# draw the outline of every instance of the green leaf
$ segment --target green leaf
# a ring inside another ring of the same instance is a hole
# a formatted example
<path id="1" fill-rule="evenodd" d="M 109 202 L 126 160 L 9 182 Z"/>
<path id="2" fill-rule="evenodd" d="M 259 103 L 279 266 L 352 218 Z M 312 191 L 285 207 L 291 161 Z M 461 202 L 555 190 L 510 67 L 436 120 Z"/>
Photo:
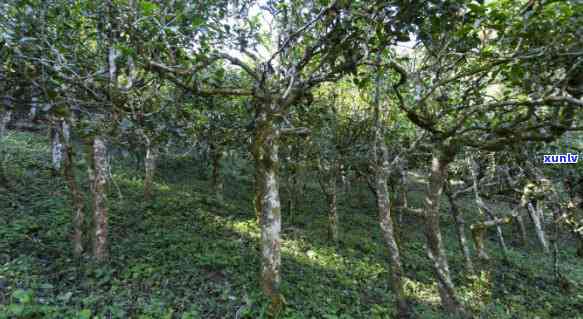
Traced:
<path id="1" fill-rule="evenodd" d="M 82 309 L 78 314 L 78 318 L 83 319 L 91 319 L 91 310 L 87 309 Z"/>
<path id="2" fill-rule="evenodd" d="M 159 6 L 155 3 L 148 1 L 142 1 L 140 4 L 142 12 L 143 11 L 144 16 L 152 16 L 159 8 Z"/>
<path id="3" fill-rule="evenodd" d="M 205 21 L 204 17 L 200 16 L 197 16 L 193 17 L 191 25 L 194 29 L 195 28 L 202 26 L 205 22 Z"/>
<path id="4" fill-rule="evenodd" d="M 12 297 L 16 299 L 21 303 L 23 304 L 27 304 L 32 302 L 32 292 L 21 289 L 18 289 L 12 293 Z"/>
<path id="5" fill-rule="evenodd" d="M 24 305 L 20 304 L 12 304 L 8 306 L 9 311 L 12 315 L 19 316 L 23 314 L 24 310 Z"/>

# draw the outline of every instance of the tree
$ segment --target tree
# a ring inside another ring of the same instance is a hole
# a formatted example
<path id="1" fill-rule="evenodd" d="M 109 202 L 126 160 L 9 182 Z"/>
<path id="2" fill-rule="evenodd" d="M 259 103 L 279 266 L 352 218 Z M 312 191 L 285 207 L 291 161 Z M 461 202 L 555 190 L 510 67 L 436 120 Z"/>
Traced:
<path id="1" fill-rule="evenodd" d="M 433 154 L 431 175 L 426 200 L 426 232 L 429 256 L 433 261 L 442 303 L 446 309 L 455 313 L 466 313 L 456 296 L 441 238 L 439 224 L 439 204 L 444 182 L 447 178 L 448 167 L 463 145 L 486 150 L 500 150 L 508 145 L 525 141 L 553 141 L 557 136 L 572 128 L 575 110 L 582 102 L 566 94 L 565 90 L 549 90 L 547 96 L 526 98 L 525 94 L 530 93 L 535 84 L 543 85 L 547 82 L 534 81 L 532 85 L 518 86 L 524 82 L 516 83 L 501 80 L 499 75 L 509 68 L 520 70 L 533 67 L 530 59 L 539 49 L 534 42 L 534 33 L 527 46 L 521 41 L 508 43 L 504 37 L 489 40 L 488 45 L 482 45 L 476 34 L 468 34 L 467 30 L 472 23 L 483 17 L 499 21 L 507 33 L 515 32 L 511 12 L 517 7 L 505 2 L 503 18 L 499 18 L 500 11 L 492 10 L 488 17 L 484 5 L 473 5 L 455 12 L 444 20 L 427 23 L 421 26 L 419 39 L 426 51 L 419 64 L 409 71 L 394 63 L 391 67 L 405 78 L 414 82 L 415 91 L 406 97 L 402 96 L 399 89 L 394 88 L 401 109 L 411 121 L 432 135 Z M 503 101 L 492 101 L 484 93 L 493 83 L 501 83 L 511 88 Z M 559 56 L 573 49 L 570 44 L 556 51 Z M 540 72 L 555 72 L 558 65 Z M 500 52 L 494 55 L 490 53 L 494 46 Z M 544 112 L 552 106 L 553 112 Z M 560 34 L 568 38 L 567 33 Z M 573 42 L 565 38 L 567 43 Z"/>
<path id="2" fill-rule="evenodd" d="M 257 189 L 256 194 L 257 206 L 261 212 L 262 256 L 262 284 L 265 294 L 271 298 L 270 314 L 274 316 L 280 313 L 285 302 L 280 290 L 280 248 L 281 208 L 277 178 L 279 165 L 278 148 L 279 138 L 282 134 L 293 133 L 293 129 L 281 128 L 277 125 L 278 119 L 286 114 L 292 106 L 302 99 L 308 97 L 311 89 L 321 83 L 338 79 L 347 72 L 354 71 L 360 59 L 364 57 L 362 51 L 366 33 L 363 29 L 368 12 L 357 12 L 366 8 L 361 4 L 352 4 L 342 1 L 335 1 L 325 6 L 314 4 L 308 8 L 298 6 L 292 2 L 265 6 L 262 13 L 270 17 L 274 24 L 273 33 L 265 35 L 272 39 L 264 44 L 269 53 L 262 58 L 258 52 L 251 52 L 258 43 L 256 38 L 238 38 L 234 47 L 251 60 L 250 64 L 238 57 L 221 52 L 213 52 L 206 54 L 196 69 L 217 60 L 225 60 L 245 71 L 252 84 L 252 88 L 220 89 L 202 89 L 182 81 L 176 76 L 181 75 L 193 76 L 197 74 L 191 70 L 175 69 L 157 61 L 150 61 L 149 67 L 166 75 L 179 86 L 190 89 L 196 94 L 204 96 L 209 95 L 252 96 L 255 116 L 252 152 L 255 161 Z M 252 18 L 242 15 L 248 8 L 244 6 L 234 18 L 241 23 L 248 21 L 251 26 L 251 33 L 257 33 Z M 230 30 L 230 27 L 223 26 L 223 30 Z M 222 35 L 229 37 L 228 31 Z"/>

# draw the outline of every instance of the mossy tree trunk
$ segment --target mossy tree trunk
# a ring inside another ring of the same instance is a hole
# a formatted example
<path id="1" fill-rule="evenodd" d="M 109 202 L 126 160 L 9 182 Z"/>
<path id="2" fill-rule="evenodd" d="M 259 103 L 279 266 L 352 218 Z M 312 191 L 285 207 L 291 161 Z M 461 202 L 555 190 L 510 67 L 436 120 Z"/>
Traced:
<path id="1" fill-rule="evenodd" d="M 93 209 L 93 225 L 94 229 L 93 246 L 93 255 L 98 262 L 104 261 L 108 256 L 107 238 L 108 236 L 108 213 L 106 199 L 107 201 L 106 191 L 108 166 L 107 161 L 107 149 L 104 139 L 100 136 L 95 136 L 88 139 L 89 143 L 89 153 L 91 161 L 89 167 L 89 178 L 91 186 Z"/>
<path id="2" fill-rule="evenodd" d="M 263 291 L 271 300 L 268 312 L 270 317 L 276 317 L 282 312 L 285 302 L 280 289 L 281 279 L 280 275 L 281 259 L 281 205 L 279 196 L 278 177 L 278 168 L 279 164 L 278 153 L 278 143 L 279 132 L 274 127 L 272 118 L 265 109 L 259 109 L 257 113 L 255 133 L 253 145 L 253 153 L 255 161 L 256 177 L 256 210 L 260 213 L 261 245 L 262 264 L 261 269 L 261 285 Z"/>
<path id="3" fill-rule="evenodd" d="M 328 217 L 328 236 L 331 241 L 337 242 L 339 237 L 338 232 L 337 196 L 337 188 L 336 184 L 338 175 L 338 162 L 334 159 L 327 159 L 320 157 L 318 160 L 318 168 L 319 176 L 318 180 L 326 201 L 328 207 L 327 211 Z"/>
<path id="4" fill-rule="evenodd" d="M 432 261 L 433 270 L 437 280 L 442 305 L 449 313 L 464 317 L 470 317 L 467 313 L 456 294 L 443 244 L 439 221 L 439 217 L 440 201 L 443 189 L 444 183 L 447 179 L 447 172 L 449 163 L 453 160 L 454 155 L 453 148 L 442 144 L 434 146 L 432 157 L 431 173 L 425 201 L 425 233 L 427 241 L 428 253 L 429 257 Z"/>
<path id="5" fill-rule="evenodd" d="M 369 186 L 375 195 L 379 219 L 379 223 L 385 244 L 389 253 L 390 265 L 390 280 L 392 291 L 395 297 L 398 318 L 410 318 L 411 312 L 406 297 L 403 280 L 403 272 L 399 246 L 397 241 L 391 201 L 387 185 L 387 180 L 390 173 L 389 153 L 385 143 L 383 122 L 381 118 L 381 101 L 380 91 L 382 83 L 380 68 L 376 72 L 374 103 L 374 128 L 373 126 L 374 138 L 371 146 L 370 162 L 373 176 L 369 180 Z M 381 59 L 380 51 L 377 55 L 377 64 L 380 65 Z"/>
<path id="6" fill-rule="evenodd" d="M 51 156 L 52 170 L 54 177 L 60 173 L 63 161 L 64 149 L 62 140 L 61 135 L 61 131 L 58 127 L 62 124 L 60 120 L 53 119 L 51 122 L 51 126 L 49 130 L 50 134 L 51 150 Z"/>
<path id="7" fill-rule="evenodd" d="M 403 270 L 400 255 L 400 251 L 396 236 L 396 232 L 392 214 L 390 198 L 387 187 L 386 178 L 384 172 L 377 172 L 375 175 L 375 184 L 377 208 L 379 216 L 379 223 L 385 244 L 389 252 L 391 281 L 392 291 L 395 296 L 397 309 L 399 318 L 406 318 L 410 317 L 410 311 L 404 288 L 403 279 Z"/>
<path id="8" fill-rule="evenodd" d="M 328 235 L 330 239 L 334 242 L 338 242 L 339 238 L 338 222 L 337 205 L 337 197 L 336 186 L 334 182 L 333 185 L 329 188 L 329 192 L 326 196 L 328 205 L 328 214 L 329 226 Z"/>
<path id="9" fill-rule="evenodd" d="M 465 221 L 453 195 L 450 190 L 446 188 L 446 195 L 448 199 L 450 206 L 450 211 L 455 222 L 456 226 L 456 231 L 461 251 L 464 257 L 465 265 L 466 270 L 470 273 L 474 273 L 475 272 L 467 239 L 466 234 Z"/>
<path id="10" fill-rule="evenodd" d="M 76 256 L 80 256 L 84 252 L 83 243 L 83 232 L 85 199 L 77 181 L 75 166 L 75 152 L 73 144 L 71 140 L 71 133 L 70 124 L 65 120 L 61 120 L 59 125 L 64 147 L 63 174 L 68 186 L 69 191 L 71 194 L 73 204 L 72 233 L 71 242 L 72 240 L 73 251 Z"/>
<path id="11" fill-rule="evenodd" d="M 144 199 L 149 201 L 152 197 L 154 180 L 156 172 L 156 168 L 159 155 L 159 146 L 152 142 L 150 138 L 146 138 L 146 152 L 144 160 L 144 167 L 145 171 L 144 182 Z"/>

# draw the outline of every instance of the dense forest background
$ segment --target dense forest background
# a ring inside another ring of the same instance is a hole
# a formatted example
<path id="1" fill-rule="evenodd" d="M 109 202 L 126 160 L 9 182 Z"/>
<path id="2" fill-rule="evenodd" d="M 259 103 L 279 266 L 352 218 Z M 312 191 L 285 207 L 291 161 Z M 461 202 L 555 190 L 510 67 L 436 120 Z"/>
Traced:
<path id="1" fill-rule="evenodd" d="M 0 318 L 583 318 L 583 134 L 583 2 L 579 0 L 477 1 L 449 0 L 300 1 L 296 0 L 103 0 L 5 0 L 0 3 Z"/>

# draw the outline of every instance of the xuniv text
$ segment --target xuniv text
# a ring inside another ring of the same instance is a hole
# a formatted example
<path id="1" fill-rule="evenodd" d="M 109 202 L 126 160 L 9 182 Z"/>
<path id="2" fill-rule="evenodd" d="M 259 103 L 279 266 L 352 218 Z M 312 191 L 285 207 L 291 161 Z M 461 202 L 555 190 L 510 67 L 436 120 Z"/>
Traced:
<path id="1" fill-rule="evenodd" d="M 568 154 L 547 155 L 543 155 L 543 163 L 546 164 L 572 164 L 577 163 L 579 154 L 575 154 L 567 153 Z"/>

